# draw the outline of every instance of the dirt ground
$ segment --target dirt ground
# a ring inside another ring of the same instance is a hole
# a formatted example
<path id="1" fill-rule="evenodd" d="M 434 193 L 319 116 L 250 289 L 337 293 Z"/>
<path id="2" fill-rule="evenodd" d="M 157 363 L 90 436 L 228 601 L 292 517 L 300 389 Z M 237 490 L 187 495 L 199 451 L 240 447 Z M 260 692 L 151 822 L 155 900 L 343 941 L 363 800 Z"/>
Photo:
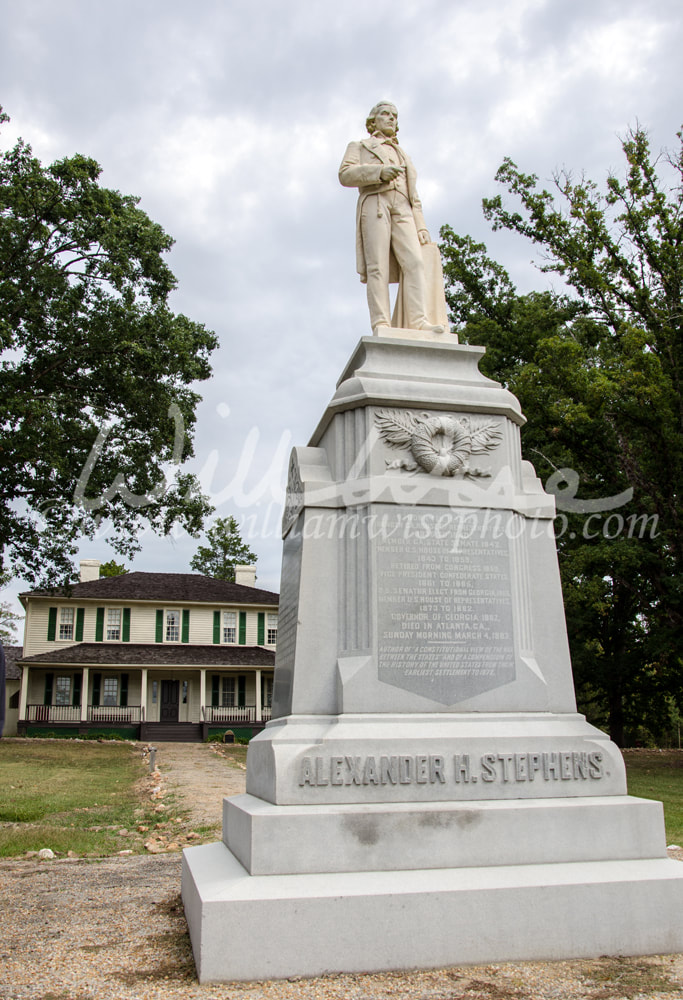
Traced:
<path id="1" fill-rule="evenodd" d="M 336 975 L 317 978 L 242 984 L 198 985 L 180 898 L 180 850 L 167 844 L 153 854 L 124 855 L 97 861 L 70 859 L 46 861 L 20 859 L 0 861 L 0 1000 L 228 1000 L 235 997 L 256 1000 L 460 1000 L 660 1000 L 683 997 L 683 955 L 550 963 L 512 963 L 474 967 L 362 975 Z M 221 746 L 198 744 L 159 744 L 156 759 L 160 776 L 149 780 L 161 803 L 173 800 L 173 808 L 187 810 L 182 828 L 203 827 L 202 839 L 219 839 L 223 796 L 244 791 L 245 771 L 242 763 L 225 760 Z"/>

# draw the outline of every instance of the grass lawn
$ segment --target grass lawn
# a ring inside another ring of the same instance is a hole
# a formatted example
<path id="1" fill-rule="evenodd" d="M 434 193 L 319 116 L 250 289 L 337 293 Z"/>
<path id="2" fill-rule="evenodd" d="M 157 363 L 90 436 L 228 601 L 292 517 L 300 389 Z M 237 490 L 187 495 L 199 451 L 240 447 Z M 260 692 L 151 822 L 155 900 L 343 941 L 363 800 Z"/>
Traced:
<path id="1" fill-rule="evenodd" d="M 143 801 L 136 792 L 135 783 L 146 774 L 140 752 L 127 743 L 74 742 L 67 740 L 30 740 L 22 743 L 0 741 L 0 857 L 14 856 L 48 847 L 60 855 L 72 850 L 79 855 L 109 856 L 123 849 L 143 850 L 143 839 L 139 834 L 129 838 L 119 836 L 118 831 L 124 828 L 134 833 L 138 824 L 153 824 L 159 817 L 154 814 L 148 801 Z"/>
<path id="2" fill-rule="evenodd" d="M 639 797 L 663 801 L 664 809 L 667 843 L 683 846 L 683 750 L 624 750 L 624 757 L 626 765 L 629 794 Z"/>

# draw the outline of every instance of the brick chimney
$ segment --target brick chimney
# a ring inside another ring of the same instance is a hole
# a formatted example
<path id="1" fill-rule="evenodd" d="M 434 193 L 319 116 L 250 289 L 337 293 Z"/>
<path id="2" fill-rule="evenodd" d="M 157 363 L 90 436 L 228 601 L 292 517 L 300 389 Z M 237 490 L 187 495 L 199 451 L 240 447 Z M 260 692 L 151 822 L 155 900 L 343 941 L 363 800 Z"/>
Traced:
<path id="1" fill-rule="evenodd" d="M 255 587 L 256 571 L 256 567 L 248 565 L 235 565 L 235 583 L 244 586 Z"/>
<path id="2" fill-rule="evenodd" d="M 98 580 L 100 575 L 100 561 L 92 559 L 85 559 L 80 561 L 80 582 L 83 583 Z"/>

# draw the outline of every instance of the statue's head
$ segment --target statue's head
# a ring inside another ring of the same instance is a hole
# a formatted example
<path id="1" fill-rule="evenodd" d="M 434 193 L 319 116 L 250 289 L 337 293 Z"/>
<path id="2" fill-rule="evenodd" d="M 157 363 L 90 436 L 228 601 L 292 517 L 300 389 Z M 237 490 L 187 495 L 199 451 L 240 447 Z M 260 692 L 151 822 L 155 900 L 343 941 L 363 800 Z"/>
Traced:
<path id="1" fill-rule="evenodd" d="M 395 135 L 398 131 L 398 114 L 396 106 L 392 103 L 387 101 L 379 101 L 371 110 L 366 120 L 366 127 L 370 135 L 379 130 L 388 135 Z"/>

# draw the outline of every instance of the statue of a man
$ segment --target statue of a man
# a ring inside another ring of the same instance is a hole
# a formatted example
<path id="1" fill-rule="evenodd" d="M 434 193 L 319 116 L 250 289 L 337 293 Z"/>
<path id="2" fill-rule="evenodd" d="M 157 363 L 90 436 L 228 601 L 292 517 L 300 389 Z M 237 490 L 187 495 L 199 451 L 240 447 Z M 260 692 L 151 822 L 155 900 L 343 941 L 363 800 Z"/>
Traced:
<path id="1" fill-rule="evenodd" d="M 431 243 L 416 188 L 416 171 L 408 156 L 397 143 L 398 122 L 397 109 L 391 102 L 381 101 L 372 108 L 366 122 L 369 138 L 349 143 L 339 171 L 341 185 L 359 188 L 357 211 L 357 268 L 362 282 L 367 283 L 367 295 L 372 329 L 376 334 L 382 328 L 391 326 L 389 284 L 400 280 L 401 319 L 392 325 L 443 334 L 445 324 L 428 319 L 426 280 L 422 246 L 437 247 Z M 443 300 L 443 281 L 440 294 Z"/>

